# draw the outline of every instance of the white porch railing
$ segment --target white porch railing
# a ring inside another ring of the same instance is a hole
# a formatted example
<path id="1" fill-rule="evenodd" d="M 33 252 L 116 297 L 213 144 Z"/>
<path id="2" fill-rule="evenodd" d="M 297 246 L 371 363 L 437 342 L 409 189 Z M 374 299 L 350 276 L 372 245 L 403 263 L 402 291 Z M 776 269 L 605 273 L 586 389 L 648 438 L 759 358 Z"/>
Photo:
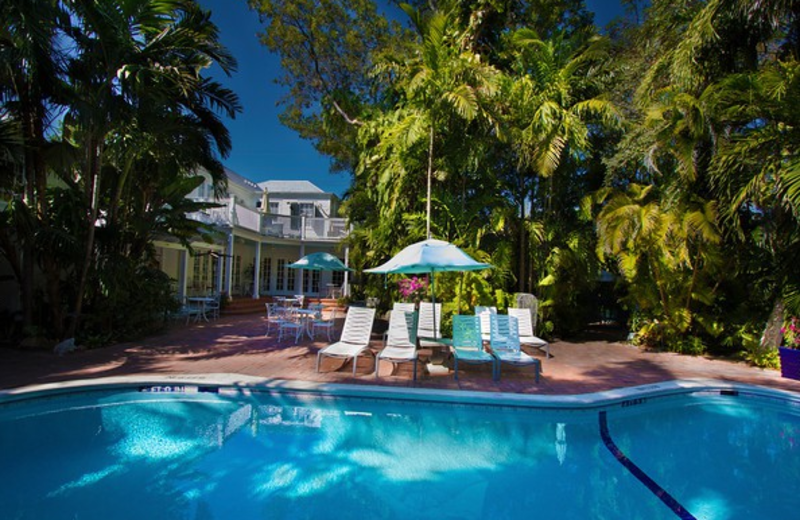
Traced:
<path id="1" fill-rule="evenodd" d="M 265 236 L 301 240 L 338 242 L 348 235 L 347 219 L 339 218 L 317 218 L 268 214 L 263 214 L 255 210 L 229 202 L 226 207 L 210 209 L 189 214 L 188 218 L 208 224 L 222 226 L 234 226 L 257 232 Z"/>

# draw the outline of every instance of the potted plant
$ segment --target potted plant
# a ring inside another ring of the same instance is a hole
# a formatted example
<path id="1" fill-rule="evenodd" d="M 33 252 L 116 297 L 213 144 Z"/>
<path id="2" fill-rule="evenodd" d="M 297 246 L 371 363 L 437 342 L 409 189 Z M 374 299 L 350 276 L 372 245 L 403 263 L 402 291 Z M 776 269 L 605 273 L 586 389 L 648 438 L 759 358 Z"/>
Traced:
<path id="1" fill-rule="evenodd" d="M 782 377 L 800 380 L 800 323 L 797 317 L 793 317 L 781 330 L 784 336 L 784 345 L 779 347 L 779 354 Z"/>

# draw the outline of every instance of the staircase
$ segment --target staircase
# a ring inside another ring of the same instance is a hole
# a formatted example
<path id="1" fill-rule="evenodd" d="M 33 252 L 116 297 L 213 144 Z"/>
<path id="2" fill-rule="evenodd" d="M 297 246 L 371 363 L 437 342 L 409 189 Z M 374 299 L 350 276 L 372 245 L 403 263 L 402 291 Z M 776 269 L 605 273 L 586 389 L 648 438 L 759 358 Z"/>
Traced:
<path id="1" fill-rule="evenodd" d="M 221 312 L 222 316 L 257 314 L 265 314 L 265 304 L 273 302 L 272 298 L 267 296 L 256 299 L 249 297 L 235 297 L 231 300 L 223 304 Z M 346 308 L 342 307 L 338 307 L 336 299 L 306 297 L 304 303 L 305 308 L 310 304 L 322 303 L 324 311 L 337 306 L 338 315 L 343 315 Z"/>

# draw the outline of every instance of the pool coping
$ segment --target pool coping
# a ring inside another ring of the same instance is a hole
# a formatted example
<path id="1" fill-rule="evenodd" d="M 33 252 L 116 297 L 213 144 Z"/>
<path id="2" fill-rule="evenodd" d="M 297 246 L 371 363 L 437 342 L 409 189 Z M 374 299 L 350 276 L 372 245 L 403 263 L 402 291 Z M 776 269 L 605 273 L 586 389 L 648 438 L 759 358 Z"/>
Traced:
<path id="1" fill-rule="evenodd" d="M 800 404 L 800 393 L 741 383 L 708 379 L 682 379 L 575 395 L 543 395 L 437 389 L 399 388 L 374 385 L 338 384 L 262 378 L 238 374 L 221 373 L 217 374 L 184 374 L 119 376 L 32 385 L 10 389 L 0 390 L 0 404 L 29 399 L 44 395 L 52 396 L 80 391 L 136 389 L 167 393 L 189 393 L 211 389 L 227 395 L 257 393 L 285 393 L 381 399 L 398 399 L 428 402 L 548 409 L 580 409 L 585 410 L 620 405 L 624 407 L 638 404 L 648 398 L 708 391 L 717 392 L 742 392 L 767 398 L 793 401 Z"/>

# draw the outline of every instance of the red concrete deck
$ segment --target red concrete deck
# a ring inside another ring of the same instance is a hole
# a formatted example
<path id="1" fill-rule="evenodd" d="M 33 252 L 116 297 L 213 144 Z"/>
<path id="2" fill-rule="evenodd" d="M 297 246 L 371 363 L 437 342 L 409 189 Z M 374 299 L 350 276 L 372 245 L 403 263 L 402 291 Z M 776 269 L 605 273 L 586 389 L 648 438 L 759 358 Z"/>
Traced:
<path id="1" fill-rule="evenodd" d="M 800 392 L 800 382 L 781 378 L 777 371 L 754 368 L 744 363 L 665 353 L 646 352 L 621 342 L 596 338 L 579 341 L 557 341 L 551 344 L 552 359 L 545 359 L 539 352 L 544 371 L 539 384 L 534 383 L 530 368 L 503 368 L 501 381 L 493 383 L 489 367 L 466 367 L 457 383 L 451 374 L 422 374 L 416 383 L 412 383 L 410 364 L 403 365 L 394 376 L 390 374 L 391 364 L 383 362 L 380 379 L 374 378 L 372 357 L 361 358 L 356 377 L 352 377 L 352 364 L 341 367 L 341 360 L 326 359 L 319 374 L 315 372 L 316 352 L 328 342 L 305 339 L 296 345 L 288 341 L 279 345 L 275 337 L 265 337 L 264 318 L 258 315 L 224 317 L 218 321 L 189 325 L 177 324 L 164 334 L 110 347 L 58 356 L 49 351 L 27 351 L 0 349 L 0 389 L 69 380 L 125 375 L 232 373 L 275 379 L 376 385 L 413 386 L 420 388 L 456 389 L 549 395 L 586 393 L 678 379 L 705 378 L 758 385 Z M 379 335 L 375 332 L 373 346 L 380 349 Z"/>

